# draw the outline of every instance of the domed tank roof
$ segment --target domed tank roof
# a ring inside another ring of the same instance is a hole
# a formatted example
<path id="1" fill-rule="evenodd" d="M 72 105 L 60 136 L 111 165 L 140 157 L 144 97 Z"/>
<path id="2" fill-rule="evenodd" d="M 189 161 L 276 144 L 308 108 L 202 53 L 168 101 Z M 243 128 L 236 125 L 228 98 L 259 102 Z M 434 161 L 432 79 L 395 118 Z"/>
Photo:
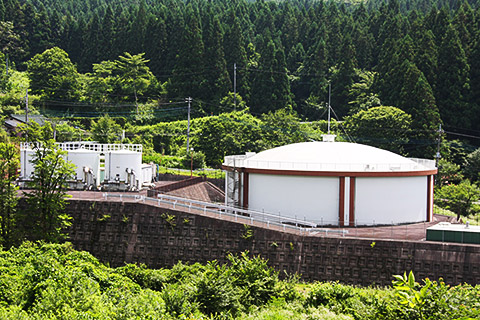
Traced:
<path id="1" fill-rule="evenodd" d="M 413 160 L 385 150 L 361 144 L 342 142 L 302 142 L 283 146 L 263 151 L 257 154 L 248 154 L 241 159 L 237 159 L 236 167 L 241 167 L 257 169 L 286 170 L 319 171 L 406 171 L 413 171 L 430 170 L 435 168 L 433 160 Z M 231 162 L 226 157 L 226 162 Z M 224 163 L 228 166 L 232 164 Z"/>

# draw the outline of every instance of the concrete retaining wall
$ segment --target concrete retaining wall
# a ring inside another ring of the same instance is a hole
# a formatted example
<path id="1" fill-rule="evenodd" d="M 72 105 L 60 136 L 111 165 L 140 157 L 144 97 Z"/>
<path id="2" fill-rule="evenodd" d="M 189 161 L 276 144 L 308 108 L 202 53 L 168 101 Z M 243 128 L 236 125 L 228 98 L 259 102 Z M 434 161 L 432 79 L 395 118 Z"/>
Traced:
<path id="1" fill-rule="evenodd" d="M 426 242 L 417 243 L 413 242 L 356 239 L 348 238 L 329 238 L 291 234 L 255 227 L 247 227 L 242 224 L 176 211 L 164 209 L 140 203 L 70 200 L 68 211 L 74 218 L 70 233 L 70 240 L 77 249 L 88 251 L 111 266 L 120 266 L 126 263 L 143 263 L 152 268 L 170 267 L 179 261 L 192 263 L 197 262 L 204 263 L 211 260 L 226 261 L 225 257 L 228 252 L 236 253 L 246 250 L 269 260 L 269 264 L 278 270 L 301 274 L 303 280 L 339 280 L 344 283 L 364 285 L 390 285 L 393 274 L 399 274 L 412 269 L 418 279 L 428 277 L 435 280 L 442 276 L 450 285 L 465 282 L 472 284 L 480 284 L 480 245 L 445 244 Z"/>

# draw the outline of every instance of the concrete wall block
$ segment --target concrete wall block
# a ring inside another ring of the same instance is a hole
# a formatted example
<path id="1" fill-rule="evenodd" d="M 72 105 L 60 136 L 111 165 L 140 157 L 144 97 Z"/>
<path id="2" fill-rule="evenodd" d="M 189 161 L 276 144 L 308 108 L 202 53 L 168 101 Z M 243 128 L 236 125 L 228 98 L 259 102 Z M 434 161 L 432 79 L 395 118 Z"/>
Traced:
<path id="1" fill-rule="evenodd" d="M 466 281 L 472 284 L 480 284 L 480 246 L 423 242 L 418 243 L 401 241 L 370 240 L 349 238 L 331 238 L 302 236 L 261 228 L 251 227 L 253 234 L 252 238 L 244 239 L 245 228 L 243 224 L 146 205 L 142 203 L 114 202 L 98 201 L 93 206 L 93 201 L 81 200 L 71 200 L 67 211 L 74 217 L 69 239 L 78 250 L 86 250 L 113 266 L 122 266 L 125 262 L 144 263 L 151 267 L 169 267 L 180 261 L 193 263 L 214 260 L 224 263 L 228 252 L 237 253 L 246 250 L 255 255 L 260 255 L 268 260 L 269 265 L 274 266 L 278 271 L 302 274 L 302 278 L 307 281 L 316 280 L 326 281 L 339 280 L 345 283 L 364 285 L 391 285 L 392 274 L 400 274 L 413 270 L 418 280 L 427 277 L 433 279 L 444 278 L 447 283 L 454 284 Z M 161 214 L 166 214 L 175 216 L 173 227 Z M 97 220 L 104 215 L 111 215 L 105 222 Z"/>

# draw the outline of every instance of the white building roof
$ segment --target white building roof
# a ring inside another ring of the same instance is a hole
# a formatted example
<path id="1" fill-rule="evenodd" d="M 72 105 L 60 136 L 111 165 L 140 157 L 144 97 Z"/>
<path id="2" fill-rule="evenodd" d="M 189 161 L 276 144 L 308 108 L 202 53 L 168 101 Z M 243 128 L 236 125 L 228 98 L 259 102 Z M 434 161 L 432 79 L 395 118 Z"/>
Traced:
<path id="1" fill-rule="evenodd" d="M 460 224 L 452 224 L 448 222 L 441 222 L 437 224 L 426 229 L 429 230 L 450 231 L 457 231 L 476 233 L 480 233 L 480 226 L 475 226 Z"/>
<path id="2" fill-rule="evenodd" d="M 241 156 L 229 156 L 225 157 L 224 165 L 231 167 L 239 167 L 260 169 L 281 170 L 316 171 L 358 172 L 367 171 L 377 172 L 400 171 L 418 171 L 431 170 L 435 169 L 435 162 L 432 160 L 420 159 L 410 159 L 388 151 L 365 145 L 353 143 L 341 142 L 306 142 L 282 146 L 261 152 L 257 154 L 248 153 Z"/>

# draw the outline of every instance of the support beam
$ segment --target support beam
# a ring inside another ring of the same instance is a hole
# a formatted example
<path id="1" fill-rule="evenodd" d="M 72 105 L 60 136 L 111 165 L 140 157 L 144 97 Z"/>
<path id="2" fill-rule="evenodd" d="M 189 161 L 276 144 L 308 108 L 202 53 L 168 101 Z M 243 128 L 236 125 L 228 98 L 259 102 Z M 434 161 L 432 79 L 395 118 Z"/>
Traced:
<path id="1" fill-rule="evenodd" d="M 355 226 L 355 191 L 356 185 L 355 187 L 356 177 L 350 177 L 350 185 L 349 204 L 349 226 Z"/>
<path id="2" fill-rule="evenodd" d="M 248 209 L 249 203 L 249 173 L 245 172 L 243 174 L 243 207 L 244 209 Z"/>
<path id="3" fill-rule="evenodd" d="M 345 177 L 339 177 L 339 226 L 343 227 L 344 226 L 345 214 Z"/>
<path id="4" fill-rule="evenodd" d="M 427 200 L 426 221 L 429 222 L 433 221 L 433 187 L 434 189 L 433 182 L 433 177 L 434 176 L 430 175 L 428 176 L 427 177 Z"/>

